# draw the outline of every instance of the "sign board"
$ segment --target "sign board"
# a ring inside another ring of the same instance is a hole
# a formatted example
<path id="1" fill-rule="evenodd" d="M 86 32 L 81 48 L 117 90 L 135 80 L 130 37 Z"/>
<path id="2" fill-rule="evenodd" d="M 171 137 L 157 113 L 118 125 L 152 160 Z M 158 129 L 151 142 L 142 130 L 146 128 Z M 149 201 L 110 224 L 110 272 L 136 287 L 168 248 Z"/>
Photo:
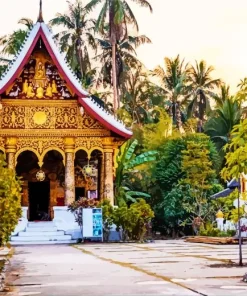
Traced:
<path id="1" fill-rule="evenodd" d="M 85 208 L 87 209 L 83 209 L 83 213 L 82 217 L 83 221 L 83 237 L 90 238 L 102 238 L 103 240 L 103 226 L 102 213 L 102 209 L 100 208 Z"/>

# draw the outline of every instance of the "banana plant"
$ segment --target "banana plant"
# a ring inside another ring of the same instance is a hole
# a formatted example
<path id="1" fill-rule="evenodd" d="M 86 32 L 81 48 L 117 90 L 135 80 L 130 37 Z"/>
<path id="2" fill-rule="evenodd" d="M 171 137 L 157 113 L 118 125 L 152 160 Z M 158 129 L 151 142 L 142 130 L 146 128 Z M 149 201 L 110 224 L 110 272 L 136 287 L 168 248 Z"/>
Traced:
<path id="1" fill-rule="evenodd" d="M 138 155 L 137 156 L 135 152 L 138 145 L 138 140 L 129 141 L 124 144 L 121 148 L 118 156 L 117 157 L 117 163 L 118 165 L 116 170 L 115 189 L 116 204 L 120 204 L 123 202 L 134 202 L 137 200 L 134 198 L 142 197 L 147 198 L 151 196 L 146 193 L 133 190 L 133 186 L 131 180 L 134 175 L 138 175 L 140 166 L 144 164 L 149 163 L 156 161 L 156 157 L 158 152 L 156 150 L 148 151 Z"/>

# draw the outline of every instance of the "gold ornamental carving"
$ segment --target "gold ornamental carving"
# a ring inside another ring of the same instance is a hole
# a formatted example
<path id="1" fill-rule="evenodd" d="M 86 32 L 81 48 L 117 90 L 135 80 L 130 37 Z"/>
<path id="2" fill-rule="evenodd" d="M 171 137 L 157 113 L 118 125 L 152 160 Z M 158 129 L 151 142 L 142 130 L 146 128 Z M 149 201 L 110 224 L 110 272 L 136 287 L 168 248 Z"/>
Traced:
<path id="1" fill-rule="evenodd" d="M 25 99 L 38 100 L 48 100 L 52 98 L 54 100 L 65 100 L 74 98 L 74 93 L 71 92 L 65 80 L 63 79 L 54 63 L 49 55 L 44 50 L 40 49 L 35 49 L 28 61 L 26 65 L 24 65 L 23 69 L 20 75 L 4 94 L 6 97 L 25 100 Z"/>
<path id="2" fill-rule="evenodd" d="M 17 143 L 17 151 L 19 151 L 21 149 L 26 148 L 30 147 L 34 149 L 41 155 L 42 155 L 42 153 L 48 149 L 55 148 L 59 148 L 62 150 L 64 150 L 64 142 L 62 138 L 55 138 L 49 137 L 45 138 L 29 137 L 19 137 Z"/>
<path id="3" fill-rule="evenodd" d="M 40 111 L 36 112 L 33 116 L 33 122 L 38 125 L 42 125 L 46 122 L 47 118 L 47 117 L 46 113 L 42 111 Z"/>
<path id="4" fill-rule="evenodd" d="M 77 113 L 78 115 L 77 108 L 78 107 L 57 107 L 56 109 L 55 107 L 56 121 L 55 127 L 56 129 L 69 128 L 78 128 L 78 120 Z"/>
<path id="5" fill-rule="evenodd" d="M 103 151 L 102 138 L 100 137 L 77 137 L 75 141 L 75 151 L 81 150 L 80 149 L 85 151 L 90 155 L 93 150 L 97 149 L 101 151 Z"/>
<path id="6" fill-rule="evenodd" d="M 67 152 L 69 153 L 66 153 L 65 172 L 65 204 L 68 205 L 75 201 L 75 181 L 74 162 L 74 154 L 71 152 Z"/>
<path id="7" fill-rule="evenodd" d="M 86 113 L 81 115 L 77 101 L 68 101 L 64 102 L 47 100 L 44 107 L 43 101 L 17 100 L 4 99 L 0 126 L 2 130 L 6 129 L 10 130 L 13 129 L 17 130 L 48 129 L 55 131 L 61 130 L 66 131 L 66 129 L 77 131 L 78 134 L 82 130 L 84 134 L 99 135 L 105 136 L 110 134 L 110 131 L 103 128 L 101 124 Z"/>
<path id="8" fill-rule="evenodd" d="M 111 204 L 114 205 L 114 193 L 113 174 L 113 153 L 111 152 L 105 152 L 104 155 L 104 175 L 105 173 L 104 180 L 104 198 L 108 198 L 109 199 Z"/>
<path id="9" fill-rule="evenodd" d="M 38 128 L 48 128 L 50 129 L 55 128 L 55 115 L 54 108 L 44 107 L 32 107 L 28 108 L 25 108 L 26 122 L 25 128 L 35 129 Z"/>
<path id="10" fill-rule="evenodd" d="M 63 138 L 55 137 L 40 138 L 34 137 L 21 137 L 17 139 L 16 149 L 15 160 L 17 163 L 18 156 L 23 152 L 28 150 L 33 152 L 37 156 L 39 163 L 40 166 L 42 166 L 44 157 L 48 151 L 55 150 L 59 152 L 60 152 L 63 157 L 64 161 L 65 161 L 64 145 L 64 141 Z"/>
<path id="11" fill-rule="evenodd" d="M 2 137 L 0 137 L 0 151 L 5 152 L 5 147 L 4 149 L 5 145 L 5 139 Z"/>
<path id="12" fill-rule="evenodd" d="M 86 113 L 85 112 L 82 116 L 80 113 L 79 108 L 78 109 L 78 118 L 79 128 L 84 129 L 89 129 L 87 128 L 94 129 L 103 129 L 102 125 L 96 120 L 91 117 L 91 116 Z"/>
<path id="13" fill-rule="evenodd" d="M 1 128 L 10 128 L 14 129 L 18 128 L 22 129 L 25 128 L 25 108 L 20 106 L 4 106 L 3 109 L 2 113 L 2 117 Z"/>

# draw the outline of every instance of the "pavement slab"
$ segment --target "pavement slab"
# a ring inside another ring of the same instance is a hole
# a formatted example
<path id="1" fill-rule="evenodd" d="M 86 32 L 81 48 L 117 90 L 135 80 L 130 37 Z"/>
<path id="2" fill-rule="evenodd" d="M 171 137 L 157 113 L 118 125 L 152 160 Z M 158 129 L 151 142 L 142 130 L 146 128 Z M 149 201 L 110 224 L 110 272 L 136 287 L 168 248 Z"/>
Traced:
<path id="1" fill-rule="evenodd" d="M 207 296 L 220 295 L 247 295 L 247 284 L 242 282 L 243 275 L 247 271 L 247 267 L 231 267 L 223 266 L 230 261 L 237 262 L 238 258 L 238 246 L 219 246 L 188 243 L 181 240 L 177 241 L 170 240 L 146 244 L 84 244 L 72 246 L 61 245 L 57 246 L 24 246 L 16 247 L 14 256 L 11 258 L 7 276 L 8 291 L 0 294 L 6 296 L 17 296 L 40 295 L 44 296 L 119 295 L 203 295 Z M 243 245 L 243 256 L 247 260 L 247 245 Z M 223 267 L 214 267 L 215 264 L 221 264 Z"/>

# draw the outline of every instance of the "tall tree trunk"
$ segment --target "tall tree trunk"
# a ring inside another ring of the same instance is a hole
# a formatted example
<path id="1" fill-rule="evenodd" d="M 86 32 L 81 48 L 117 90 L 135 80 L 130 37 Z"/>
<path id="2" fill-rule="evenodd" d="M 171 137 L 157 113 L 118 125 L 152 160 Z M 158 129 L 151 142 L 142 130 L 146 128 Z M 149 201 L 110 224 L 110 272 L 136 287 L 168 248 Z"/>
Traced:
<path id="1" fill-rule="evenodd" d="M 114 108 L 114 112 L 116 112 L 116 111 L 119 107 L 118 91 L 117 86 L 117 77 L 116 60 L 116 43 L 112 43 L 112 74 L 113 90 L 114 100 L 113 104 Z"/>
<path id="2" fill-rule="evenodd" d="M 176 123 L 177 127 L 181 134 L 184 134 L 185 133 L 182 122 L 181 113 L 180 105 L 177 101 L 177 103 L 175 103 L 175 113 Z"/>
<path id="3" fill-rule="evenodd" d="M 83 63 L 82 52 L 81 47 L 78 46 L 77 49 L 77 58 L 79 63 L 81 75 L 81 77 L 82 79 L 84 75 L 83 70 Z"/>

